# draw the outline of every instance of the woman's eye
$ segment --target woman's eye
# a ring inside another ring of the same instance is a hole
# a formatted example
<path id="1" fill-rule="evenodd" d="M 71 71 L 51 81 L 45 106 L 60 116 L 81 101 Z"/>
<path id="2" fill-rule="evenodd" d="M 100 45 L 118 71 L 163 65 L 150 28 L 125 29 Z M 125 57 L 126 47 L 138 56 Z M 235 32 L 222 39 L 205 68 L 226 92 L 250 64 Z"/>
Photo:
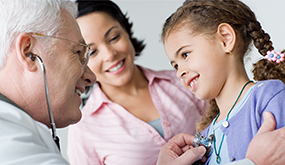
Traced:
<path id="1" fill-rule="evenodd" d="M 185 60 L 187 58 L 190 53 L 188 52 L 184 53 L 182 53 L 182 56 Z"/>
<path id="2" fill-rule="evenodd" d="M 90 56 L 94 56 L 97 52 L 97 48 L 96 50 L 91 51 Z"/>
<path id="3" fill-rule="evenodd" d="M 111 38 L 110 41 L 113 42 L 111 41 L 116 41 L 120 36 L 121 35 L 116 35 L 116 36 Z"/>

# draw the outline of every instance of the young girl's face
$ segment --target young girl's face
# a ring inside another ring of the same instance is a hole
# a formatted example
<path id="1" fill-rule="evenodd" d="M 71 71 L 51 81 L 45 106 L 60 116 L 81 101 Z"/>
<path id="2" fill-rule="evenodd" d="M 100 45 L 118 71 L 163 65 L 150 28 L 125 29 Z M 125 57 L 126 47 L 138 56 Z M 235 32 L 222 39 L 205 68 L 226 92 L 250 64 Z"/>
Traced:
<path id="1" fill-rule="evenodd" d="M 216 34 L 210 37 L 206 37 L 205 35 L 201 34 L 195 35 L 191 34 L 187 28 L 180 28 L 179 30 L 175 30 L 171 32 L 165 39 L 164 44 L 165 51 L 170 61 L 172 66 L 177 70 L 177 76 L 181 81 L 184 87 L 185 87 L 196 95 L 199 99 L 206 100 L 214 98 L 218 96 L 226 81 L 228 74 L 228 58 L 225 52 L 223 43 L 220 37 Z"/>

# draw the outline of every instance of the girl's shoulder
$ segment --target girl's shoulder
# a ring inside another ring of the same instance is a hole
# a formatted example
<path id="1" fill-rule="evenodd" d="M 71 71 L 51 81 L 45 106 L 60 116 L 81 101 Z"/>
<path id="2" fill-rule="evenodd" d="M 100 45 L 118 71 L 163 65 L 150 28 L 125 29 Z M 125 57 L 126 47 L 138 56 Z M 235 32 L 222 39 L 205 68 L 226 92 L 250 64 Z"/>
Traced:
<path id="1" fill-rule="evenodd" d="M 285 85 L 281 80 L 275 79 L 270 79 L 272 80 L 268 80 L 260 81 L 256 82 L 256 84 L 254 88 L 255 93 L 257 92 L 259 94 L 264 93 L 264 92 L 273 94 L 277 92 L 279 92 L 283 90 L 285 90 Z"/>
<path id="2" fill-rule="evenodd" d="M 244 107 L 246 107 L 246 109 L 250 109 L 250 107 L 261 114 L 262 111 L 269 108 L 270 111 L 274 111 L 273 109 L 277 110 L 276 106 L 284 105 L 285 102 L 282 100 L 284 100 L 285 90 L 285 86 L 283 82 L 279 80 L 263 80 L 265 81 L 260 81 L 256 82 L 256 84 L 253 88 L 248 100 L 245 104 Z"/>

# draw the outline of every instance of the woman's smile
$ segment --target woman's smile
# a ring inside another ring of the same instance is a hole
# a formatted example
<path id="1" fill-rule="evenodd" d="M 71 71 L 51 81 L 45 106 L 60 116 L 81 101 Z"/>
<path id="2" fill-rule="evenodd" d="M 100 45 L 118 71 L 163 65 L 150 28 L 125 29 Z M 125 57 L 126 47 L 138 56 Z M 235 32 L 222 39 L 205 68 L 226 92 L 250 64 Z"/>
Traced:
<path id="1" fill-rule="evenodd" d="M 111 67 L 111 68 L 107 70 L 107 72 L 114 75 L 118 74 L 122 71 L 124 70 L 125 66 L 125 60 L 121 60 L 123 61 L 116 63 L 118 64 L 114 64 L 116 65 Z"/>

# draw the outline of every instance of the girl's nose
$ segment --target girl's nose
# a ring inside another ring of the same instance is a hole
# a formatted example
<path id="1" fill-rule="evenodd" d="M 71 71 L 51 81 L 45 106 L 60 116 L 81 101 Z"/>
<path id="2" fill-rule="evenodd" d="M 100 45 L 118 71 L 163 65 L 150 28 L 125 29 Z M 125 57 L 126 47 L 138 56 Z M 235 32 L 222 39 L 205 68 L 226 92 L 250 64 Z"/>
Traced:
<path id="1" fill-rule="evenodd" d="M 177 73 L 177 77 L 181 79 L 187 74 L 187 73 L 186 69 L 184 69 L 180 71 L 178 69 Z"/>

